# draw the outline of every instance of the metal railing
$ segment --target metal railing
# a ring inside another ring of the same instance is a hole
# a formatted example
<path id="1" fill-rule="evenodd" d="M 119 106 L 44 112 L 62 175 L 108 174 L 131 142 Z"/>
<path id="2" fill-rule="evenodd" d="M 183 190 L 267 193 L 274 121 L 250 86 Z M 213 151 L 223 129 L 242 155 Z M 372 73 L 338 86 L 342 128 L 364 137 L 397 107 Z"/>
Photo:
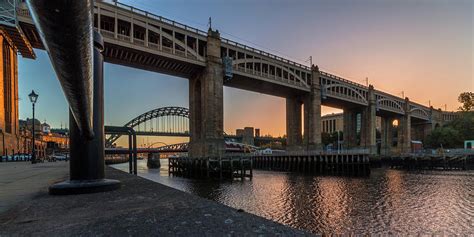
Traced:
<path id="1" fill-rule="evenodd" d="M 272 154 L 254 153 L 246 153 L 242 155 L 249 156 L 303 156 L 324 155 L 355 155 L 359 154 L 362 155 L 366 155 L 370 154 L 368 148 L 356 148 L 352 149 L 342 149 L 338 151 L 339 150 L 322 150 L 300 151 L 282 151 L 272 152 Z"/>
<path id="2" fill-rule="evenodd" d="M 182 24 L 164 17 L 156 15 L 147 11 L 139 9 L 129 5 L 117 2 L 118 1 L 102 1 L 99 3 L 115 6 L 121 9 L 147 17 L 154 19 L 175 27 L 191 32 L 207 37 L 207 32 L 198 29 L 184 24 Z"/>
<path id="3" fill-rule="evenodd" d="M 259 54 L 275 60 L 279 61 L 298 67 L 311 71 L 311 68 L 307 66 L 301 64 L 287 59 L 281 57 L 264 51 L 233 41 L 225 38 L 221 38 L 221 41 L 229 45 L 241 48 L 245 50 L 251 51 L 251 52 Z"/>
<path id="4" fill-rule="evenodd" d="M 234 65 L 233 67 L 235 71 L 237 71 L 246 73 L 263 77 L 275 80 L 276 81 L 280 81 L 285 82 L 288 84 L 290 84 L 306 88 L 309 88 L 309 86 L 308 86 L 302 82 L 302 79 L 296 78 L 293 80 L 292 80 L 282 77 L 266 73 L 252 69 L 244 67 L 238 65 Z"/>
<path id="5" fill-rule="evenodd" d="M 322 71 L 320 71 L 320 74 L 327 77 L 341 81 L 351 85 L 355 85 L 356 86 L 364 89 L 368 89 L 368 87 L 358 83 L 348 80 L 332 74 Z"/>

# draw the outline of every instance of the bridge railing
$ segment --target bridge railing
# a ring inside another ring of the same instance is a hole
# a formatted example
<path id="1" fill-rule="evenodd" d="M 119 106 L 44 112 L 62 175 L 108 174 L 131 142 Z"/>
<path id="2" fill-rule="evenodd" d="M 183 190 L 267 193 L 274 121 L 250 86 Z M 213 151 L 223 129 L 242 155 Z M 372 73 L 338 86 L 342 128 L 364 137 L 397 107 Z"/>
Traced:
<path id="1" fill-rule="evenodd" d="M 250 74 L 259 76 L 278 81 L 284 82 L 288 84 L 297 85 L 295 86 L 305 87 L 305 83 L 304 85 L 300 80 L 294 79 L 296 80 L 290 80 L 289 78 L 285 79 L 282 74 L 282 76 L 272 75 L 269 73 L 265 73 L 261 71 L 256 70 L 244 67 L 241 66 L 236 64 L 233 67 L 234 70 Z"/>
<path id="2" fill-rule="evenodd" d="M 184 30 L 193 32 L 203 36 L 207 36 L 207 32 L 198 29 L 169 19 L 161 16 L 156 15 L 147 11 L 136 8 L 132 6 L 114 1 L 106 0 L 108 1 L 101 1 L 99 2 L 107 4 L 111 5 L 114 5 L 122 9 L 141 15 L 147 17 L 149 17 L 154 19 Z"/>
<path id="3" fill-rule="evenodd" d="M 260 55 L 265 56 L 272 59 L 298 67 L 302 68 L 306 70 L 311 70 L 311 68 L 302 64 L 289 60 L 273 54 L 254 48 L 237 42 L 226 38 L 221 38 L 222 42 L 232 46 L 238 47 Z"/>
<path id="4" fill-rule="evenodd" d="M 297 156 L 301 156 L 322 155 L 335 155 L 339 154 L 340 155 L 361 154 L 369 154 L 369 149 L 365 148 L 356 148 L 354 149 L 345 149 L 337 151 L 338 150 L 324 150 L 302 151 L 294 151 L 274 152 L 271 154 L 251 153 L 246 153 L 242 155 L 246 156 Z"/>
<path id="5" fill-rule="evenodd" d="M 368 87 L 358 83 L 348 80 L 332 74 L 322 71 L 320 71 L 320 73 L 323 77 L 324 76 L 341 81 L 346 83 L 352 85 L 362 88 L 367 89 Z"/>

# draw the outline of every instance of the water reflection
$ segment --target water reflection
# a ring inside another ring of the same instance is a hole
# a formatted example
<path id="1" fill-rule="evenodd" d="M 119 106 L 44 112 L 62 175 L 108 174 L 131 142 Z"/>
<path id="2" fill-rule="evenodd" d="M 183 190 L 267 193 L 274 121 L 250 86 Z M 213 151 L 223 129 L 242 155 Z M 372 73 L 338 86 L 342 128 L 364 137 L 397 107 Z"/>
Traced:
<path id="1" fill-rule="evenodd" d="M 454 235 L 468 235 L 474 232 L 474 172 L 468 171 L 439 172 L 434 171 L 419 173 L 380 169 L 374 170 L 369 178 L 356 178 L 309 176 L 263 171 L 255 171 L 252 181 L 215 181 L 193 180 L 176 177 L 168 177 L 166 162 L 162 162 L 163 166 L 160 170 L 147 170 L 145 161 L 139 161 L 139 175 L 172 187 L 240 209 L 297 228 L 307 230 L 314 233 L 337 234 L 358 234 L 377 233 L 387 235 L 425 234 Z M 114 166 L 127 171 L 127 164 Z"/>

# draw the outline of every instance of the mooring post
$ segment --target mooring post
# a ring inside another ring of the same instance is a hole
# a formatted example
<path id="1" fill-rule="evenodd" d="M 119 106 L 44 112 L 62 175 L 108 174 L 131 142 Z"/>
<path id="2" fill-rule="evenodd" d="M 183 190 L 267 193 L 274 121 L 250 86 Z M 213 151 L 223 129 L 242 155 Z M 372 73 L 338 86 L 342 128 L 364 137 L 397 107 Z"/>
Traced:
<path id="1" fill-rule="evenodd" d="M 132 135 L 130 132 L 128 136 L 129 152 L 129 173 L 132 174 L 133 172 L 133 144 Z"/>

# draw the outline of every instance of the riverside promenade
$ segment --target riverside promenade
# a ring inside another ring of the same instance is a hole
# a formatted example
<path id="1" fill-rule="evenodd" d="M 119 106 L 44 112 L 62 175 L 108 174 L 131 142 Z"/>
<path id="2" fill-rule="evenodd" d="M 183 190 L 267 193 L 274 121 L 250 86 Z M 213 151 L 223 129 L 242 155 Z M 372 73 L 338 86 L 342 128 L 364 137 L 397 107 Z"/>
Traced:
<path id="1" fill-rule="evenodd" d="M 112 236 L 140 236 L 147 235 L 174 236 L 311 236 L 311 234 L 288 227 L 245 212 L 240 212 L 233 208 L 177 190 L 160 184 L 110 168 L 105 169 L 107 178 L 118 179 L 123 183 L 121 189 L 114 191 L 102 193 L 65 196 L 52 196 L 47 193 L 48 186 L 67 177 L 69 164 L 64 162 L 46 163 L 32 165 L 28 163 L 0 163 L 0 236 L 95 236 L 99 235 Z"/>

